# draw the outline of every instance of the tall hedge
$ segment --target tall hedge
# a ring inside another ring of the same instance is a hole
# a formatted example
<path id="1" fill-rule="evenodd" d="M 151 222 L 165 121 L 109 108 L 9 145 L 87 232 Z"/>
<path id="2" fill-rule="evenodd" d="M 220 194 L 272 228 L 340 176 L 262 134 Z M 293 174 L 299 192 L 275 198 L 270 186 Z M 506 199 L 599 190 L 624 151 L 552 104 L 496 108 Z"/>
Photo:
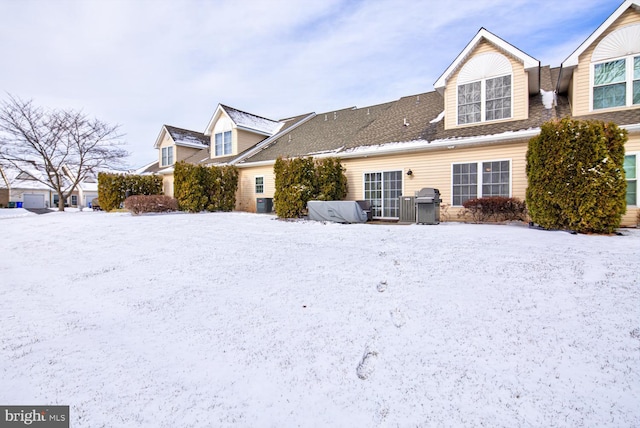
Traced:
<path id="1" fill-rule="evenodd" d="M 231 211 L 235 208 L 236 196 L 239 175 L 238 170 L 235 166 L 209 166 L 189 164 L 183 161 L 175 164 L 174 169 L 174 195 L 178 202 L 179 208 L 184 211 L 194 212 L 209 211 Z"/>
<path id="2" fill-rule="evenodd" d="M 588 233 L 610 233 L 620 226 L 621 218 L 626 210 L 626 184 L 623 166 L 624 158 L 624 145 L 627 140 L 627 131 L 612 123 L 606 123 L 599 121 L 583 121 L 566 118 L 543 124 L 540 134 L 530 140 L 526 157 L 527 161 L 526 170 L 528 178 L 528 187 L 526 193 L 526 202 L 531 220 L 546 228 L 572 230 Z"/>
<path id="3" fill-rule="evenodd" d="M 275 186 L 274 198 L 275 210 L 278 217 L 285 218 L 295 218 L 300 217 L 306 208 L 306 203 L 314 197 L 316 190 L 316 181 L 315 166 L 312 158 L 308 157 L 306 158 L 298 158 L 288 159 L 278 158 L 274 164 Z"/>
<path id="4" fill-rule="evenodd" d="M 312 199 L 325 200 L 340 200 L 347 196 L 347 179 L 345 173 L 345 169 L 338 158 L 326 158 L 315 160 L 310 157 L 288 159 L 278 158 L 274 164 L 275 186 L 274 201 L 276 214 L 282 218 L 297 218 L 304 214 L 307 202 Z"/>
<path id="5" fill-rule="evenodd" d="M 347 179 L 345 173 L 345 169 L 338 158 L 324 158 L 315 160 L 316 182 L 316 192 L 315 199 L 328 201 L 331 200 L 341 200 L 345 198 L 348 190 Z"/>
<path id="6" fill-rule="evenodd" d="M 157 175 L 144 175 L 108 173 L 102 172 L 98 174 L 98 198 L 101 209 L 109 211 L 119 208 L 126 198 L 133 195 L 157 195 L 162 194 L 162 177 Z"/>

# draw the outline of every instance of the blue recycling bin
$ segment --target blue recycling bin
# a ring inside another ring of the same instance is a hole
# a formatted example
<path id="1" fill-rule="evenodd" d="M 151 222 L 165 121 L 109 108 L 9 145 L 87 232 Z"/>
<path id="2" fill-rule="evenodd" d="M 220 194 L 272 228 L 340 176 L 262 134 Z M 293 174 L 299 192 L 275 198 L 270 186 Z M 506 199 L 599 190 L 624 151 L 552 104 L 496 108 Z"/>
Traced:
<path id="1" fill-rule="evenodd" d="M 18 201 L 17 203 L 16 201 L 16 208 L 21 208 L 23 207 L 23 203 L 22 201 Z"/>

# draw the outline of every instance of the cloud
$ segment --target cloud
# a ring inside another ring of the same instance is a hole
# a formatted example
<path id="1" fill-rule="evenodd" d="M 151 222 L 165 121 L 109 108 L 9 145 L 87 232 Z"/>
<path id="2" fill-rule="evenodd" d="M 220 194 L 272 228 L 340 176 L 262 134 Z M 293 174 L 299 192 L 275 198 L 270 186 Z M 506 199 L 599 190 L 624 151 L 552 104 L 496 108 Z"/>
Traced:
<path id="1" fill-rule="evenodd" d="M 0 90 L 52 107 L 81 109 L 106 121 L 121 124 L 133 153 L 130 164 L 139 166 L 156 157 L 153 144 L 163 123 L 202 131 L 219 102 L 275 119 L 312 111 L 323 112 L 355 105 L 364 106 L 432 90 L 435 81 L 482 26 L 548 65 L 557 66 L 614 10 L 608 0 L 558 1 L 495 0 L 444 2 L 405 0 L 324 0 L 316 3 L 296 0 L 183 0 L 58 0 L 54 2 L 24 0 L 0 3 L 0 50 L 4 56 L 0 74 Z"/>

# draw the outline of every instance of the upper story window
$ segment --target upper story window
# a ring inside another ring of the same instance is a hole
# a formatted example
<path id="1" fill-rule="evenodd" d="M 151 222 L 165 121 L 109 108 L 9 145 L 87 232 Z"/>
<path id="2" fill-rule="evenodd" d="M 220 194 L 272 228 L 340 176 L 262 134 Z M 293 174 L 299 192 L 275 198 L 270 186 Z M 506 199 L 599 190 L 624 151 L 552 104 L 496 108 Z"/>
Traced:
<path id="1" fill-rule="evenodd" d="M 592 106 L 593 110 L 640 105 L 640 24 L 633 24 L 614 31 L 601 40 L 594 50 L 591 58 L 592 68 L 591 78 Z"/>
<path id="2" fill-rule="evenodd" d="M 162 150 L 162 166 L 166 166 L 171 165 L 174 163 L 173 149 L 173 145 L 169 147 L 163 147 Z"/>
<path id="3" fill-rule="evenodd" d="M 457 95 L 457 116 L 459 125 L 512 118 L 512 69 L 511 64 L 505 56 L 497 53 L 485 53 L 472 58 L 461 70 L 458 76 Z"/>
<path id="4" fill-rule="evenodd" d="M 636 105 L 640 104 L 640 56 L 628 56 L 628 57 L 602 63 L 594 64 L 593 81 L 593 110 L 617 107 Z"/>
<path id="5" fill-rule="evenodd" d="M 214 138 L 215 140 L 215 156 L 229 155 L 232 154 L 232 131 L 225 131 L 227 132 L 216 133 Z"/>

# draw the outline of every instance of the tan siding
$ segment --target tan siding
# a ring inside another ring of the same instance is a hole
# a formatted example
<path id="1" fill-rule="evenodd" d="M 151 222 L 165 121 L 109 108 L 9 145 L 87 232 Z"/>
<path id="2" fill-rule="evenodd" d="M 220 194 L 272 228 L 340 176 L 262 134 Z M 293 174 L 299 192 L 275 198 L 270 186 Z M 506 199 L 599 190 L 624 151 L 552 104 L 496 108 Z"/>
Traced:
<path id="1" fill-rule="evenodd" d="M 638 225 L 637 222 L 637 216 L 640 209 L 638 206 L 628 206 L 626 214 L 623 216 L 621 224 L 623 226 L 629 227 Z M 634 153 L 638 156 L 640 156 L 640 134 L 629 135 L 629 140 L 625 146 L 625 153 Z"/>
<path id="2" fill-rule="evenodd" d="M 528 119 L 528 76 L 524 69 L 524 65 L 509 55 L 498 49 L 490 43 L 482 41 L 469 56 L 465 63 L 474 56 L 484 53 L 492 52 L 501 54 L 508 58 L 511 63 L 513 74 L 513 118 L 503 120 L 506 121 Z M 445 88 L 445 129 L 448 129 L 473 126 L 482 126 L 482 123 L 460 126 L 457 125 L 457 82 L 459 73 L 464 65 L 464 62 L 449 79 Z M 482 122 L 485 123 L 494 123 L 498 121 Z"/>
<path id="3" fill-rule="evenodd" d="M 174 156 L 174 161 L 177 162 L 184 160 L 190 157 L 202 149 L 198 149 L 194 148 L 180 146 L 176 146 L 174 150 L 175 151 Z"/>
<path id="4" fill-rule="evenodd" d="M 168 196 L 173 197 L 174 197 L 174 178 L 173 174 L 169 175 L 164 175 L 163 178 L 163 193 Z"/>
<path id="5" fill-rule="evenodd" d="M 234 129 L 234 140 L 233 138 L 234 145 L 233 150 L 234 150 L 233 154 L 241 153 L 246 150 L 253 146 L 266 138 L 268 138 L 263 135 L 256 134 L 242 130 Z"/>
<path id="6" fill-rule="evenodd" d="M 275 183 L 273 171 L 273 165 L 247 168 L 241 168 L 240 173 L 237 197 L 236 198 L 236 209 L 241 211 L 256 212 L 256 200 L 258 197 L 273 198 L 275 189 Z M 264 193 L 259 195 L 255 193 L 255 176 L 264 176 Z"/>
<path id="7" fill-rule="evenodd" d="M 627 25 L 640 22 L 640 12 L 630 8 L 619 17 L 600 37 L 595 40 L 593 44 L 582 53 L 579 58 L 579 63 L 573 73 L 573 81 L 571 82 L 570 99 L 572 107 L 572 113 L 575 117 L 590 113 L 591 69 L 591 59 L 593 52 L 602 39 L 614 31 Z M 598 110 L 599 113 L 606 110 Z"/>
<path id="8" fill-rule="evenodd" d="M 432 151 L 407 155 L 384 156 L 361 159 L 344 159 L 342 163 L 345 167 L 349 185 L 348 200 L 358 200 L 364 197 L 363 176 L 365 172 L 403 170 L 403 195 L 413 196 L 420 189 L 426 187 L 434 187 L 440 190 L 443 203 L 450 206 L 452 202 L 451 186 L 452 182 L 452 163 L 460 163 L 484 161 L 511 160 L 511 195 L 524 200 L 527 182 L 525 173 L 527 142 L 522 142 L 491 147 L 457 148 L 450 150 Z M 410 177 L 405 174 L 410 169 L 414 172 Z M 451 209 L 450 213 L 455 213 L 458 209 Z"/>

